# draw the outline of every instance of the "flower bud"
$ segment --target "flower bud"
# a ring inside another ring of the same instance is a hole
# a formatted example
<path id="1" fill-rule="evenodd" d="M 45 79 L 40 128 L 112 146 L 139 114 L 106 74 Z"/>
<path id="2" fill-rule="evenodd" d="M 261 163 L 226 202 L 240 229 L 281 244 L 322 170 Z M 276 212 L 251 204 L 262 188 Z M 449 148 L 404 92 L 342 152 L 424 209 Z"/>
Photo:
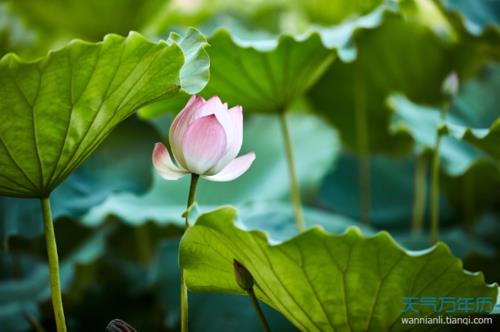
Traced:
<path id="1" fill-rule="evenodd" d="M 242 107 L 238 106 L 228 109 L 227 103 L 222 103 L 218 97 L 212 97 L 208 101 L 198 96 L 193 96 L 174 120 L 169 130 L 169 142 L 172 150 L 173 160 L 165 146 L 160 143 L 156 144 L 153 153 L 153 163 L 159 175 L 168 180 L 176 180 L 189 173 L 197 174 L 211 181 L 230 181 L 240 176 L 248 170 L 255 158 L 255 153 L 252 152 L 236 158 L 242 146 L 243 134 L 243 120 Z"/>
<path id="2" fill-rule="evenodd" d="M 124 321 L 120 319 L 114 319 L 107 325 L 106 330 L 106 332 L 137 332 L 137 330 L 130 325 Z"/>
<path id="3" fill-rule="evenodd" d="M 252 276 L 248 270 L 240 263 L 235 259 L 233 261 L 233 265 L 235 276 L 236 281 L 240 288 L 241 288 L 246 291 L 251 291 L 253 287 L 254 283 L 254 280 Z"/>
<path id="4" fill-rule="evenodd" d="M 448 97 L 452 97 L 458 94 L 459 86 L 459 80 L 458 76 L 455 72 L 451 72 L 445 79 L 443 82 L 442 87 L 442 92 Z"/>

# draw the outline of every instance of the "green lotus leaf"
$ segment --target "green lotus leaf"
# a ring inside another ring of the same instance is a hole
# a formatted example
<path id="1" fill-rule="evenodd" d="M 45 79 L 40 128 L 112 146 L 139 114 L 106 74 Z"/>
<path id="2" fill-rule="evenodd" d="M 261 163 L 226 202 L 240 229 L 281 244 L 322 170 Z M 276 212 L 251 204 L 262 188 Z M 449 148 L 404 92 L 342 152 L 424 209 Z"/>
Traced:
<path id="1" fill-rule="evenodd" d="M 328 29 L 314 29 L 302 35 L 259 36 L 252 39 L 251 34 L 241 35 L 234 35 L 226 29 L 217 30 L 208 40 L 211 46 L 208 50 L 211 61 L 211 80 L 201 94 L 207 96 L 216 94 L 231 104 L 241 104 L 247 111 L 267 113 L 283 111 L 293 102 L 303 95 L 316 81 L 336 58 L 336 52 L 342 59 L 352 59 L 354 52 L 350 43 L 351 36 L 359 29 L 370 28 L 379 24 L 385 12 L 385 6 L 365 17 L 352 20 L 341 26 Z"/>
<path id="2" fill-rule="evenodd" d="M 392 140 L 388 131 L 389 111 L 385 105 L 385 97 L 390 91 L 397 90 L 407 91 L 413 97 L 435 100 L 439 98 L 440 85 L 449 67 L 446 47 L 430 30 L 415 22 L 405 22 L 399 14 L 392 14 L 386 18 L 380 27 L 358 34 L 355 40 L 358 50 L 358 57 L 352 63 L 335 62 L 310 92 L 311 100 L 317 112 L 322 115 L 340 130 L 342 141 L 352 150 L 385 151 L 399 151 L 406 148 L 408 141 L 397 137 Z M 423 45 L 425 45 L 426 61 L 420 61 L 419 52 L 424 52 Z M 361 130 L 366 133 L 366 144 L 358 134 Z"/>
<path id="3" fill-rule="evenodd" d="M 289 189 L 286 158 L 282 148 L 282 142 L 276 139 L 276 133 L 280 130 L 278 118 L 253 115 L 245 120 L 244 138 L 242 152 L 254 151 L 257 157 L 251 168 L 237 180 L 225 183 L 205 181 L 200 181 L 197 192 L 197 202 L 203 208 L 216 206 L 227 203 L 239 205 L 255 201 L 270 201 L 288 198 Z M 93 208 L 82 220 L 87 224 L 99 224 L 110 215 L 117 217 L 131 224 L 139 224 L 149 221 L 161 223 L 175 222 L 182 226 L 181 215 L 186 206 L 187 192 L 189 185 L 189 176 L 176 181 L 166 181 L 156 175 L 151 190 L 143 195 L 134 195 L 130 193 L 118 193 L 110 195 L 107 200 Z M 314 192 L 326 171 L 331 167 L 339 148 L 338 139 L 333 129 L 312 115 L 293 114 L 289 118 L 292 138 L 298 158 L 296 159 L 299 184 L 306 199 Z M 318 153 L 303 158 L 313 146 Z M 162 126 L 164 134 L 169 129 L 169 122 Z M 152 151 L 153 145 L 144 148 Z"/>
<path id="4" fill-rule="evenodd" d="M 435 296 L 462 297 L 488 297 L 495 305 L 498 290 L 496 285 L 486 285 L 482 274 L 464 271 L 460 260 L 452 256 L 447 246 L 441 243 L 430 249 L 422 252 L 408 252 L 397 246 L 387 233 L 382 232 L 372 237 L 365 237 L 355 227 L 340 235 L 332 235 L 319 228 L 313 228 L 283 243 L 271 246 L 265 234 L 258 231 L 245 231 L 235 227 L 236 209 L 225 207 L 200 216 L 195 224 L 185 234 L 180 245 L 180 263 L 183 269 L 188 287 L 191 291 L 211 291 L 244 294 L 235 282 L 232 262 L 235 258 L 248 269 L 254 278 L 257 297 L 280 312 L 302 331 L 327 331 L 340 330 L 363 331 L 399 331 L 404 307 L 403 302 L 405 297 Z M 431 310 L 419 307 L 420 312 L 426 315 L 432 314 Z"/>
<path id="5" fill-rule="evenodd" d="M 160 137 L 152 126 L 132 116 L 118 125 L 113 131 L 87 160 L 52 192 L 52 213 L 55 221 L 62 217 L 77 219 L 88 212 L 91 208 L 103 202 L 112 192 L 130 192 L 138 194 L 146 192 L 152 186 L 153 174 L 151 168 L 151 152 L 149 148 L 152 142 L 160 141 Z M 33 237 L 43 233 L 43 224 L 39 200 L 9 197 L 0 197 L 0 241 L 6 244 L 9 237 L 15 235 L 25 237 Z M 5 246 L 0 246 L 1 252 Z"/>
<path id="6" fill-rule="evenodd" d="M 192 94 L 202 87 L 207 75 L 202 68 L 207 69 L 206 62 L 200 60 L 199 56 L 191 57 L 200 51 L 200 44 L 206 45 L 195 29 L 191 29 L 184 40 L 175 35 L 166 42 L 151 43 L 135 32 L 125 38 L 117 35 L 107 35 L 101 43 L 91 43 L 75 40 L 63 48 L 33 62 L 25 62 L 12 53 L 0 59 L 0 195 L 23 197 L 37 197 L 46 196 L 87 158 L 115 127 L 119 123 L 145 104 L 174 96 L 181 88 Z M 190 48 L 182 50 L 182 45 Z"/>
<path id="7" fill-rule="evenodd" d="M 404 7 L 397 12 L 387 13 L 381 25 L 372 29 L 363 30 L 354 36 L 353 43 L 357 50 L 357 56 L 354 62 L 347 63 L 336 61 L 310 91 L 309 95 L 316 111 L 339 129 L 343 142 L 349 149 L 361 152 L 378 152 L 401 153 L 409 150 L 411 143 L 405 135 L 391 133 L 389 129 L 390 111 L 386 104 L 386 99 L 391 93 L 400 92 L 415 102 L 436 105 L 442 102 L 441 85 L 445 77 L 453 70 L 457 71 L 461 77 L 469 78 L 477 73 L 486 60 L 493 56 L 491 50 L 457 33 L 436 7 L 432 12 L 438 17 L 432 16 L 425 19 L 427 12 L 422 9 L 413 11 Z M 400 4 L 408 6 L 414 1 L 405 1 Z M 428 1 L 416 1 L 415 7 Z"/>
<path id="8" fill-rule="evenodd" d="M 219 30 L 208 39 L 211 47 L 208 51 L 211 61 L 211 80 L 203 92 L 204 96 L 218 95 L 225 101 L 232 105 L 241 104 L 247 111 L 258 112 L 276 112 L 281 111 L 297 98 L 303 94 L 307 89 L 324 71 L 331 64 L 335 57 L 335 52 L 324 45 L 319 34 L 312 34 L 302 40 L 284 34 L 277 39 L 247 42 L 234 38 L 228 30 Z"/>
<path id="9" fill-rule="evenodd" d="M 242 105 L 245 111 L 261 113 L 276 113 L 290 108 L 324 72 L 337 56 L 344 61 L 352 61 L 356 56 L 356 49 L 351 42 L 352 36 L 360 30 L 374 28 L 381 24 L 387 12 L 395 10 L 393 6 L 383 5 L 367 15 L 347 21 L 340 25 L 331 27 L 314 27 L 304 34 L 294 35 L 284 34 L 277 36 L 271 33 L 247 31 L 243 26 L 231 26 L 231 30 L 224 28 L 216 29 L 208 39 L 210 46 L 207 50 L 210 57 L 210 81 L 201 93 L 205 98 L 216 94 L 231 105 Z M 145 118 L 154 118 L 169 111 L 178 112 L 190 97 L 184 94 L 180 94 L 175 98 L 152 104 L 140 110 L 139 114 Z"/>
<path id="10" fill-rule="evenodd" d="M 142 1 L 128 0 L 88 0 L 84 1 L 78 0 L 52 1 L 22 0 L 24 1 L 6 0 L 12 10 L 20 16 L 32 26 L 49 33 L 66 34 L 72 37 L 84 38 L 98 41 L 108 33 L 126 34 L 132 30 L 141 30 L 154 19 L 169 2 L 168 0 L 146 0 Z"/>

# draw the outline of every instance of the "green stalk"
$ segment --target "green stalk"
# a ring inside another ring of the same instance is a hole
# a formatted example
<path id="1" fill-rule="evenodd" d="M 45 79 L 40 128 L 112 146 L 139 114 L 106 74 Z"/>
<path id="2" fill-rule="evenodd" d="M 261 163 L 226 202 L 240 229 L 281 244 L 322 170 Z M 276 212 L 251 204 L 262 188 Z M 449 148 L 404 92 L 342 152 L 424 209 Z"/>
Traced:
<path id="1" fill-rule="evenodd" d="M 253 306 L 258 315 L 264 331 L 266 332 L 270 332 L 270 327 L 260 306 L 254 291 L 251 287 L 247 292 L 251 300 Z"/>
<path id="2" fill-rule="evenodd" d="M 439 181 L 440 159 L 440 147 L 443 134 L 442 129 L 441 131 L 441 125 L 437 128 L 436 135 L 436 140 L 434 148 L 434 152 L 432 166 L 432 177 L 431 200 L 431 241 L 433 245 L 438 241 L 439 235 Z M 445 123 L 447 113 L 448 105 L 446 104 L 441 111 L 441 124 Z"/>
<path id="3" fill-rule="evenodd" d="M 361 221 L 365 224 L 370 224 L 371 200 L 371 177 L 369 147 L 368 123 L 366 111 L 366 101 L 363 71 L 362 65 L 363 66 L 361 54 L 359 54 L 358 59 L 359 64 L 356 68 L 356 74 L 355 113 L 356 141 L 359 154 L 358 161 L 359 208 Z"/>
<path id="4" fill-rule="evenodd" d="M 414 187 L 414 200 L 413 207 L 412 230 L 414 232 L 419 232 L 422 230 L 424 214 L 425 210 L 426 198 L 427 185 L 426 181 L 427 165 L 427 158 L 423 155 L 417 156 L 417 161 L 415 170 Z"/>
<path id="5" fill-rule="evenodd" d="M 432 167 L 432 178 L 431 201 L 431 241 L 433 245 L 438 241 L 439 233 L 439 166 L 440 162 L 439 158 L 439 154 L 441 139 L 441 134 L 438 133 L 434 149 L 434 153 Z"/>
<path id="6" fill-rule="evenodd" d="M 293 148 L 290 135 L 286 117 L 286 114 L 283 110 L 280 114 L 280 120 L 284 142 L 287 161 L 289 172 L 291 194 L 291 198 L 294 211 L 295 221 L 298 232 L 303 232 L 305 229 L 305 227 L 301 203 L 300 191 L 297 178 L 296 169 L 293 152 Z"/>
<path id="7" fill-rule="evenodd" d="M 57 247 L 53 224 L 50 202 L 49 197 L 45 197 L 41 199 L 41 204 L 43 215 L 45 235 L 48 258 L 49 266 L 49 271 L 52 303 L 57 329 L 58 332 L 67 332 L 61 293 L 59 267 Z"/>
<path id="8" fill-rule="evenodd" d="M 27 312 L 26 311 L 23 315 L 24 317 L 28 322 L 32 328 L 34 330 L 37 332 L 46 332 L 43 327 L 38 320 L 29 313 Z"/>
<path id="9" fill-rule="evenodd" d="M 180 274 L 180 288 L 181 322 L 181 332 L 188 332 L 188 300 L 187 287 L 185 283 L 184 273 L 181 267 Z M 187 210 L 185 218 L 185 228 L 184 232 L 188 230 L 189 226 L 189 210 L 195 200 L 197 184 L 199 178 L 199 174 L 191 174 L 191 180 L 188 198 L 187 205 Z"/>

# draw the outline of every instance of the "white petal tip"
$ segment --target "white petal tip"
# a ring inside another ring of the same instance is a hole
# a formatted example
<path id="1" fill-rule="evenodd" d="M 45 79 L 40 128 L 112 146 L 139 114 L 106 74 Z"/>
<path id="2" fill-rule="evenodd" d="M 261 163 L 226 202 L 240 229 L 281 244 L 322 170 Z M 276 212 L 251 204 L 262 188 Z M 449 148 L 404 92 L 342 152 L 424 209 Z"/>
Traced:
<path id="1" fill-rule="evenodd" d="M 179 168 L 173 163 L 167 148 L 161 143 L 156 143 L 153 151 L 152 158 L 152 162 L 158 174 L 163 178 L 167 180 L 175 180 L 179 179 L 188 173 L 185 171 Z"/>
<path id="2" fill-rule="evenodd" d="M 239 177 L 245 173 L 249 169 L 256 157 L 255 152 L 251 152 L 235 159 L 228 164 L 223 170 L 218 173 L 214 175 L 208 176 L 202 176 L 207 180 L 219 182 L 225 182 L 233 180 Z"/>

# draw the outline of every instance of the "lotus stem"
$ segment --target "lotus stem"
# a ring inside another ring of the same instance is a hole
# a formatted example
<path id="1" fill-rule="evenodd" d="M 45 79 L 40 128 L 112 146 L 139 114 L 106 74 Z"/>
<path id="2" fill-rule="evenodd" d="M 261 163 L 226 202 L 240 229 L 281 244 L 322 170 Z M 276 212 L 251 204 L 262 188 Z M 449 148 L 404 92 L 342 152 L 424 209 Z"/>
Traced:
<path id="1" fill-rule="evenodd" d="M 25 312 L 23 315 L 24 317 L 28 322 L 34 331 L 39 332 L 46 332 L 45 330 L 38 320 L 32 315 L 28 312 Z"/>
<path id="2" fill-rule="evenodd" d="M 49 267 L 49 272 L 51 292 L 51 297 L 57 330 L 59 332 L 65 332 L 67 331 L 63 306 L 60 283 L 59 265 L 56 240 L 54 231 L 52 215 L 50 201 L 48 197 L 41 198 L 41 204 L 43 215 L 45 235 Z"/>
<path id="3" fill-rule="evenodd" d="M 359 184 L 359 200 L 360 218 L 362 223 L 368 225 L 370 224 L 371 202 L 371 185 L 370 156 L 366 153 L 361 153 L 359 156 L 358 170 Z"/>
<path id="4" fill-rule="evenodd" d="M 434 148 L 434 152 L 432 166 L 432 177 L 431 200 L 431 241 L 433 245 L 438 241 L 439 237 L 439 189 L 440 161 L 440 149 L 443 133 L 441 129 L 445 122 L 448 109 L 448 103 L 441 110 L 441 123 L 436 130 L 436 140 Z"/>
<path id="5" fill-rule="evenodd" d="M 233 258 L 233 265 L 235 280 L 239 287 L 247 293 L 255 310 L 258 315 L 262 325 L 264 331 L 269 332 L 270 328 L 268 323 L 258 301 L 253 288 L 255 283 L 254 279 L 250 272 L 237 260 Z"/>
<path id="6" fill-rule="evenodd" d="M 188 332 L 188 295 L 184 275 L 182 267 L 180 273 L 180 294 L 181 316 L 181 332 Z M 192 173 L 190 186 L 187 203 L 187 209 L 185 217 L 185 231 L 187 231 L 189 227 L 189 210 L 195 201 L 196 191 L 199 175 Z"/>
<path id="7" fill-rule="evenodd" d="M 434 149 L 433 161 L 432 166 L 432 180 L 431 203 L 431 241 L 433 245 L 438 241 L 439 235 L 439 166 L 440 162 L 439 157 L 439 153 L 441 141 L 441 134 L 438 133 Z"/>
<path id="8" fill-rule="evenodd" d="M 412 231 L 416 233 L 422 230 L 426 201 L 427 184 L 426 180 L 427 168 L 427 158 L 423 155 L 419 155 L 417 159 L 415 170 L 414 187 L 413 217 L 412 218 Z"/>
<path id="9" fill-rule="evenodd" d="M 305 229 L 305 227 L 302 209 L 300 193 L 298 182 L 296 169 L 293 152 L 293 148 L 285 112 L 283 110 L 280 114 L 280 120 L 282 131 L 285 148 L 286 157 L 289 171 L 290 187 L 291 192 L 290 192 L 294 213 L 295 221 L 298 232 L 303 232 Z"/>
<path id="10" fill-rule="evenodd" d="M 270 332 L 270 327 L 260 306 L 254 291 L 253 288 L 252 288 L 247 291 L 247 292 L 251 300 L 253 306 L 259 317 L 262 326 L 264 331 L 266 332 Z"/>
<path id="11" fill-rule="evenodd" d="M 369 135 L 369 129 L 367 121 L 365 87 L 364 82 L 361 53 L 358 58 L 359 63 L 356 70 L 356 95 L 354 109 L 355 107 L 355 115 L 356 137 L 357 147 L 359 152 L 358 161 L 358 167 L 359 203 L 360 219 L 363 224 L 370 224 L 371 202 L 371 181 Z"/>

